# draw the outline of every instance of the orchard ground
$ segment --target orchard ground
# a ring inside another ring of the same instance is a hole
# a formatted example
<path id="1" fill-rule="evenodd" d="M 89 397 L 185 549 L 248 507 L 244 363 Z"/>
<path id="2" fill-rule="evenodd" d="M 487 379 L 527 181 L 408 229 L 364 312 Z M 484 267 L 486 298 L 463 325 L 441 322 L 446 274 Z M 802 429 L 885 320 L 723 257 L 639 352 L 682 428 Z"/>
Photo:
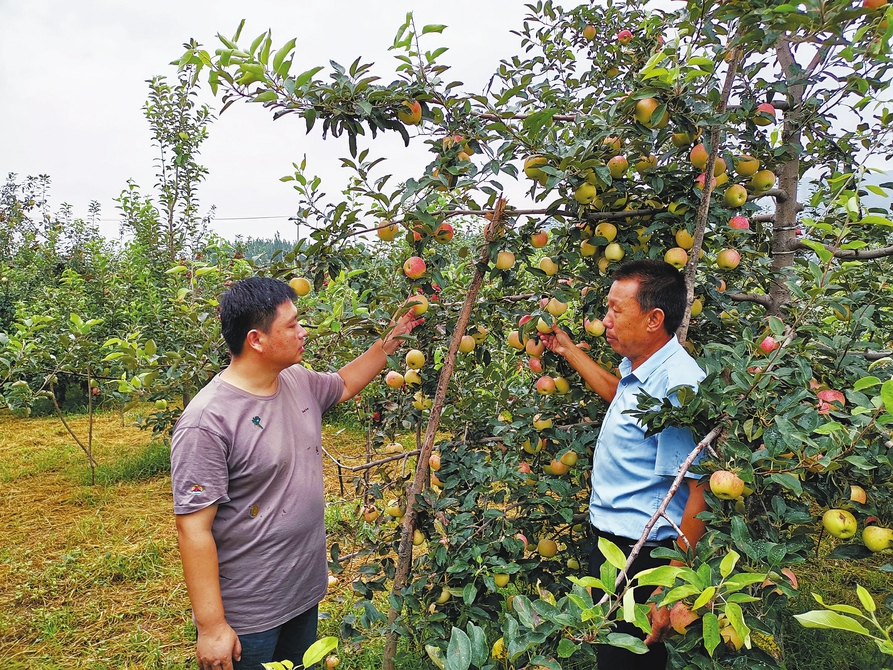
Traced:
<path id="1" fill-rule="evenodd" d="M 195 667 L 189 602 L 182 580 L 171 507 L 167 449 L 133 426 L 138 413 L 98 415 L 94 427 L 94 451 L 99 464 L 97 485 L 90 486 L 85 457 L 56 418 L 19 419 L 0 413 L 0 504 L 6 512 L 6 521 L 0 529 L 0 658 L 5 669 L 139 668 L 173 670 Z M 803 629 L 791 621 L 784 627 L 788 669 L 841 670 L 852 668 L 892 668 L 893 664 L 878 654 L 871 643 L 843 633 Z M 810 592 L 821 593 L 827 602 L 853 602 L 856 582 L 876 593 L 891 591 L 891 574 L 878 569 L 889 560 L 881 555 L 862 563 L 830 561 L 823 557 L 830 549 L 827 536 L 820 549 L 821 558 L 798 569 L 801 595 L 792 602 L 792 613 L 813 608 Z M 353 474 L 345 471 L 343 496 L 336 466 L 326 458 L 327 529 L 330 543 L 339 542 L 342 556 L 353 551 L 356 538 L 376 531 L 376 526 L 359 520 L 360 499 L 354 495 Z M 350 583 L 361 566 L 357 560 L 344 562 L 345 568 L 323 604 L 320 634 L 338 635 L 342 618 L 354 612 Z M 323 436 L 325 451 L 347 464 L 357 464 L 365 459 L 365 433 L 357 426 L 326 425 Z M 381 667 L 381 648 L 375 643 L 351 649 L 349 641 L 340 640 L 341 669 L 363 670 Z M 406 649 L 398 668 L 434 668 L 421 650 Z M 87 417 L 71 417 L 72 428 L 78 435 L 87 432 Z M 411 436 L 401 441 L 408 451 L 414 447 Z M 395 523 L 383 514 L 376 523 Z M 389 468 L 401 468 L 399 460 Z"/>

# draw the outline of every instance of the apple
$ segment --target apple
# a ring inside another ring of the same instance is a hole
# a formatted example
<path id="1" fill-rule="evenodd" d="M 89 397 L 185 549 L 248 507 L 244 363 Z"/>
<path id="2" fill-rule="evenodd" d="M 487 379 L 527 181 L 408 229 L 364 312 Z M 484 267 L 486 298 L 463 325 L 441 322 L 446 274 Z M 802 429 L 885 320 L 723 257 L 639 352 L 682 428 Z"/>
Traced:
<path id="1" fill-rule="evenodd" d="M 522 350 L 525 348 L 525 344 L 521 342 L 519 331 L 514 330 L 509 333 L 507 340 L 509 346 L 513 348 L 518 350 Z"/>
<path id="2" fill-rule="evenodd" d="M 473 337 L 469 335 L 464 335 L 461 339 L 458 347 L 458 351 L 464 353 L 468 353 L 474 350 L 475 346 L 475 341 Z"/>
<path id="3" fill-rule="evenodd" d="M 627 172 L 629 165 L 627 158 L 622 155 L 617 155 L 608 160 L 607 164 L 610 174 L 613 179 L 621 179 Z"/>
<path id="4" fill-rule="evenodd" d="M 608 222 L 602 222 L 597 225 L 594 232 L 595 235 L 604 238 L 609 243 L 615 239 L 617 234 L 617 228 L 615 225 Z"/>
<path id="5" fill-rule="evenodd" d="M 488 334 L 487 328 L 482 325 L 477 325 L 470 333 L 476 344 L 480 344 L 484 342 Z"/>
<path id="6" fill-rule="evenodd" d="M 584 319 L 584 330 L 590 335 L 594 337 L 598 337 L 604 334 L 605 330 L 604 323 L 599 319 Z"/>
<path id="7" fill-rule="evenodd" d="M 759 348 L 766 354 L 770 353 L 779 347 L 778 342 L 771 336 L 767 336 L 759 343 Z"/>
<path id="8" fill-rule="evenodd" d="M 294 277 L 289 281 L 289 285 L 295 292 L 299 296 L 304 296 L 310 293 L 312 287 L 310 283 L 306 278 L 300 277 Z"/>
<path id="9" fill-rule="evenodd" d="M 428 299 L 422 294 L 418 294 L 410 297 L 408 304 L 412 305 L 412 310 L 415 315 L 419 316 L 427 312 L 429 305 Z"/>
<path id="10" fill-rule="evenodd" d="M 631 31 L 627 29 L 624 29 L 619 32 L 617 36 L 617 41 L 625 45 L 632 41 L 633 35 Z"/>
<path id="11" fill-rule="evenodd" d="M 625 252 L 621 246 L 617 242 L 612 242 L 606 246 L 604 253 L 605 258 L 612 262 L 620 261 L 625 256 Z"/>
<path id="12" fill-rule="evenodd" d="M 413 546 L 419 546 L 425 542 L 426 538 L 423 532 L 419 529 L 415 529 L 413 533 Z"/>
<path id="13" fill-rule="evenodd" d="M 433 451 L 429 458 L 429 465 L 432 471 L 439 471 L 441 468 L 441 456 L 439 452 Z"/>
<path id="14" fill-rule="evenodd" d="M 431 485 L 434 486 L 442 488 L 443 484 L 436 474 L 432 472 L 430 476 Z"/>
<path id="15" fill-rule="evenodd" d="M 436 600 L 436 604 L 444 604 L 450 599 L 451 595 L 450 591 L 444 586 L 441 593 Z"/>
<path id="16" fill-rule="evenodd" d="M 398 389 L 402 387 L 405 383 L 404 376 L 400 373 L 392 370 L 388 372 L 385 378 L 385 382 L 387 386 L 394 389 Z"/>
<path id="17" fill-rule="evenodd" d="M 829 509 L 824 514 L 822 518 L 822 523 L 825 530 L 831 535 L 839 539 L 848 539 L 852 537 L 856 534 L 858 527 L 857 522 L 853 514 L 846 510 L 840 509 Z"/>
<path id="18" fill-rule="evenodd" d="M 685 635 L 687 631 L 687 627 L 692 623 L 698 620 L 699 616 L 695 613 L 691 611 L 690 607 L 681 600 L 678 600 L 670 609 L 670 625 L 679 635 Z"/>
<path id="19" fill-rule="evenodd" d="M 439 243 L 446 243 L 452 240 L 454 236 L 454 230 L 453 226 L 447 223 L 441 223 L 436 230 L 434 234 L 435 240 Z"/>
<path id="20" fill-rule="evenodd" d="M 531 246 L 535 248 L 541 248 L 545 246 L 548 242 L 549 235 L 548 232 L 542 230 L 538 230 L 531 235 L 530 240 Z"/>
<path id="21" fill-rule="evenodd" d="M 552 427 L 553 423 L 552 418 L 542 418 L 541 414 L 536 414 L 532 422 L 534 428 L 539 431 L 547 429 Z M 557 384 L 556 389 L 557 391 Z"/>
<path id="22" fill-rule="evenodd" d="M 531 454 L 535 454 L 541 451 L 545 445 L 545 440 L 539 437 L 535 446 L 532 445 L 530 439 L 526 439 L 522 445 L 523 450 L 527 453 Z"/>
<path id="23" fill-rule="evenodd" d="M 399 226 L 396 224 L 391 222 L 385 221 L 382 225 L 377 228 L 377 234 L 380 239 L 384 241 L 391 241 L 395 238 L 399 231 Z"/>
<path id="24" fill-rule="evenodd" d="M 725 643 L 727 648 L 734 651 L 737 651 L 741 649 L 743 645 L 743 641 L 738 633 L 733 626 L 724 615 L 720 615 L 719 619 L 720 627 L 720 634 Z"/>
<path id="25" fill-rule="evenodd" d="M 574 198 L 578 203 L 586 205 L 591 204 L 597 196 L 597 190 L 595 186 L 587 182 L 585 182 L 578 186 L 574 193 Z"/>
<path id="26" fill-rule="evenodd" d="M 423 352 L 417 349 L 413 349 L 408 351 L 405 357 L 406 366 L 413 370 L 420 370 L 425 364 L 425 357 Z"/>
<path id="27" fill-rule="evenodd" d="M 569 392 L 569 383 L 567 379 L 562 376 L 559 376 L 554 378 L 555 385 L 556 389 L 556 393 L 563 395 Z"/>
<path id="28" fill-rule="evenodd" d="M 559 267 L 550 257 L 543 257 L 539 263 L 539 267 L 546 275 L 551 276 L 555 275 L 558 271 Z"/>
<path id="29" fill-rule="evenodd" d="M 495 263 L 496 268 L 500 270 L 508 270 L 515 264 L 515 257 L 513 253 L 509 251 L 499 251 Z"/>
<path id="30" fill-rule="evenodd" d="M 762 193 L 771 189 L 775 185 L 776 177 L 774 173 L 770 170 L 760 170 L 754 174 L 750 181 L 750 184 L 755 193 Z"/>
<path id="31" fill-rule="evenodd" d="M 369 522 L 373 522 L 378 518 L 379 514 L 379 510 L 373 505 L 364 505 L 362 512 L 362 517 L 364 521 Z"/>
<path id="32" fill-rule="evenodd" d="M 531 371 L 538 374 L 542 373 L 544 369 L 542 362 L 540 358 L 533 357 L 528 360 L 528 366 Z"/>
<path id="33" fill-rule="evenodd" d="M 503 588 L 508 584 L 510 580 L 510 575 L 503 573 L 497 573 L 493 575 L 494 582 L 498 588 Z"/>
<path id="34" fill-rule="evenodd" d="M 540 555 L 547 558 L 553 557 L 557 554 L 558 550 L 557 543 L 553 540 L 544 538 L 538 541 L 537 550 Z"/>
<path id="35" fill-rule="evenodd" d="M 517 533 L 515 537 L 517 539 L 522 542 L 524 551 L 527 551 L 529 545 L 528 541 L 526 537 L 523 533 Z"/>
<path id="36" fill-rule="evenodd" d="M 405 510 L 400 504 L 397 500 L 390 500 L 387 505 L 385 511 L 388 515 L 398 519 L 404 516 Z"/>
<path id="37" fill-rule="evenodd" d="M 403 375 L 405 384 L 410 387 L 419 385 L 422 382 L 421 377 L 416 370 L 410 368 Z"/>
<path id="38" fill-rule="evenodd" d="M 332 670 L 340 664 L 340 660 L 337 655 L 332 654 L 326 658 L 325 663 L 327 670 Z"/>
<path id="39" fill-rule="evenodd" d="M 545 308 L 548 313 L 554 316 L 560 316 L 566 312 L 568 307 L 568 303 L 562 302 L 555 298 L 551 298 Z"/>
<path id="40" fill-rule="evenodd" d="M 580 569 L 580 562 L 575 558 L 572 557 L 567 560 L 566 564 L 569 569 L 575 571 Z"/>
<path id="41" fill-rule="evenodd" d="M 569 467 L 573 467 L 577 463 L 578 459 L 578 454 L 573 451 L 568 451 L 559 458 L 560 462 L 565 465 Z"/>
<path id="42" fill-rule="evenodd" d="M 850 485 L 850 500 L 864 505 L 867 501 L 867 494 L 864 488 L 860 486 L 856 485 Z"/>
<path id="43" fill-rule="evenodd" d="M 734 249 L 728 248 L 718 252 L 716 259 L 717 266 L 721 269 L 726 270 L 731 270 L 736 268 L 740 263 L 740 253 Z"/>
<path id="44" fill-rule="evenodd" d="M 699 298 L 695 298 L 691 304 L 690 313 L 690 317 L 697 317 L 702 313 L 703 309 L 703 301 Z"/>
<path id="45" fill-rule="evenodd" d="M 539 155 L 532 155 L 525 159 L 524 166 L 525 175 L 529 178 L 535 180 L 539 180 L 548 176 L 538 167 L 547 164 L 548 161 L 546 157 Z"/>
<path id="46" fill-rule="evenodd" d="M 678 247 L 674 247 L 667 251 L 664 256 L 664 260 L 678 269 L 680 269 L 686 265 L 688 261 L 688 255 L 685 249 Z"/>
<path id="47" fill-rule="evenodd" d="M 737 498 L 742 495 L 744 488 L 744 482 L 737 474 L 727 470 L 721 470 L 713 472 L 709 480 L 711 492 L 718 498 L 725 500 L 732 500 Z"/>
<path id="48" fill-rule="evenodd" d="M 675 132 L 671 134 L 671 142 L 675 147 L 679 148 L 683 148 L 688 146 L 692 144 L 693 139 L 690 133 L 686 132 Z"/>
<path id="49" fill-rule="evenodd" d="M 518 471 L 523 474 L 529 474 L 533 471 L 532 470 L 529 464 L 525 462 L 521 462 L 518 467 Z"/>
<path id="50" fill-rule="evenodd" d="M 662 128 L 666 126 L 669 120 L 669 114 L 665 111 L 663 115 L 657 122 L 653 122 L 653 114 L 660 104 L 655 98 L 644 98 L 637 101 L 635 106 L 634 115 L 636 121 L 649 128 Z"/>
<path id="51" fill-rule="evenodd" d="M 702 173 L 695 179 L 695 187 L 699 189 L 703 190 L 706 182 L 706 173 Z M 715 178 L 711 178 L 711 187 L 715 188 L 718 184 L 718 180 Z"/>
<path id="52" fill-rule="evenodd" d="M 770 103 L 762 103 L 757 106 L 755 114 L 753 118 L 755 124 L 761 126 L 767 126 L 775 122 L 776 118 L 776 111 L 774 106 Z"/>
<path id="53" fill-rule="evenodd" d="M 691 163 L 697 168 L 703 170 L 706 166 L 708 158 L 708 153 L 704 144 L 697 144 L 690 150 L 689 157 Z"/>
<path id="54" fill-rule="evenodd" d="M 833 409 L 839 409 L 845 406 L 845 397 L 843 393 L 839 391 L 831 389 L 827 389 L 816 392 L 819 400 L 819 414 L 826 414 Z"/>
<path id="55" fill-rule="evenodd" d="M 641 156 L 634 166 L 636 172 L 640 174 L 646 174 L 657 168 L 657 158 L 652 153 L 647 156 Z"/>
<path id="56" fill-rule="evenodd" d="M 168 405 L 167 401 L 164 399 L 159 399 L 155 401 L 155 405 L 156 409 L 163 411 L 167 409 Z"/>
<path id="57" fill-rule="evenodd" d="M 417 256 L 412 256 L 405 261 L 403 265 L 403 270 L 406 276 L 411 279 L 419 279 L 425 274 L 426 268 L 425 260 Z"/>
<path id="58" fill-rule="evenodd" d="M 553 332 L 554 324 L 554 319 L 551 323 L 539 317 L 536 324 L 536 328 L 539 333 L 546 334 Z"/>
<path id="59" fill-rule="evenodd" d="M 864 528 L 862 535 L 862 539 L 864 544 L 870 551 L 875 552 L 883 551 L 893 546 L 893 530 L 879 526 L 871 525 Z"/>
<path id="60" fill-rule="evenodd" d="M 566 474 L 570 468 L 558 459 L 552 459 L 549 464 L 543 465 L 544 473 L 548 475 L 555 475 L 560 476 Z"/>
<path id="61" fill-rule="evenodd" d="M 397 115 L 400 121 L 407 125 L 417 125 L 421 122 L 422 112 L 421 106 L 419 102 L 415 100 L 411 101 L 403 101 L 402 105 L 408 109 L 398 111 Z"/>
<path id="62" fill-rule="evenodd" d="M 729 221 L 729 227 L 736 230 L 750 230 L 750 224 L 749 219 L 745 216 L 737 215 L 732 217 Z"/>
<path id="63" fill-rule="evenodd" d="M 726 172 L 727 166 L 726 162 L 722 157 L 717 157 L 715 161 L 713 173 L 714 177 L 718 177 Z"/>
<path id="64" fill-rule="evenodd" d="M 583 38 L 590 41 L 594 40 L 597 34 L 597 31 L 595 26 L 591 24 L 585 26 L 582 32 Z"/>
<path id="65" fill-rule="evenodd" d="M 863 0 L 863 7 L 870 10 L 874 10 L 878 9 L 887 5 L 887 0 Z M 881 28 L 882 30 L 885 28 Z"/>
<path id="66" fill-rule="evenodd" d="M 543 395 L 551 395 L 555 390 L 555 384 L 553 378 L 550 376 L 541 376 L 536 383 L 536 390 Z"/>
<path id="67" fill-rule="evenodd" d="M 419 411 L 423 411 L 431 408 L 433 401 L 426 395 L 420 391 L 418 391 L 414 394 L 413 407 Z"/>
<path id="68" fill-rule="evenodd" d="M 736 157 L 734 163 L 736 172 L 743 177 L 747 177 L 752 176 L 759 170 L 760 162 L 757 158 L 746 154 L 741 155 Z"/>
<path id="69" fill-rule="evenodd" d="M 747 191 L 745 187 L 739 184 L 733 184 L 726 189 L 723 200 L 726 207 L 733 208 L 738 208 L 745 204 L 747 197 Z"/>
<path id="70" fill-rule="evenodd" d="M 598 247 L 592 244 L 587 240 L 583 240 L 580 244 L 580 252 L 581 256 L 586 257 L 591 257 L 595 255 L 598 250 Z"/>
<path id="71" fill-rule="evenodd" d="M 674 236 L 678 247 L 689 251 L 694 245 L 694 236 L 685 229 L 680 229 L 675 232 Z"/>

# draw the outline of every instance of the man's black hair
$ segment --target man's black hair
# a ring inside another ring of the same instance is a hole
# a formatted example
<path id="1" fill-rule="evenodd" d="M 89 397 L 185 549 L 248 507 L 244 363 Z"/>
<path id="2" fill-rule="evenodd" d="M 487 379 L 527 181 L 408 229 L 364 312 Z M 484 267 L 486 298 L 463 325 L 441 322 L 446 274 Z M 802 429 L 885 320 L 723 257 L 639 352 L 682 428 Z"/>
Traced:
<path id="1" fill-rule="evenodd" d="M 277 313 L 278 307 L 288 301 L 294 301 L 297 297 L 295 291 L 286 283 L 280 280 L 268 277 L 252 277 L 235 282 L 219 299 L 219 312 L 222 334 L 232 355 L 237 357 L 242 353 L 247 335 L 253 328 L 267 333 Z"/>
<path id="2" fill-rule="evenodd" d="M 664 312 L 664 327 L 667 334 L 673 335 L 680 325 L 684 314 L 687 296 L 684 275 L 672 265 L 664 261 L 655 259 L 643 259 L 625 263 L 616 269 L 611 276 L 614 281 L 632 279 L 638 282 L 637 300 L 641 311 L 648 311 L 657 308 Z"/>

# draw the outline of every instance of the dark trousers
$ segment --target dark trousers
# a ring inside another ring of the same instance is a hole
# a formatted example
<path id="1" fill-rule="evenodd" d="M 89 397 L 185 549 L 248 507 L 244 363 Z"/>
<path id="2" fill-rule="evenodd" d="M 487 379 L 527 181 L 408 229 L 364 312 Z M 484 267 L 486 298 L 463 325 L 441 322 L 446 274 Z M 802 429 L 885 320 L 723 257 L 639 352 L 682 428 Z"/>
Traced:
<path id="1" fill-rule="evenodd" d="M 603 670 L 665 670 L 667 662 L 667 652 L 663 642 L 650 645 L 648 653 L 640 655 L 621 648 L 605 644 L 598 646 L 598 669 Z M 593 529 L 595 539 L 589 555 L 589 576 L 600 578 L 600 568 L 605 560 L 597 545 L 598 537 L 603 537 L 616 544 L 628 557 L 636 540 L 617 536 Z M 651 558 L 650 553 L 657 546 L 672 547 L 673 539 L 658 543 L 650 543 L 644 546 L 632 564 L 629 573 L 630 577 L 647 569 L 668 564 L 667 560 Z M 632 624 L 618 620 L 614 632 L 626 633 L 644 640 L 645 634 Z M 635 602 L 644 604 L 653 592 L 651 588 L 641 587 L 635 590 Z M 597 589 L 593 589 L 592 596 L 594 602 L 598 602 L 605 593 Z"/>
<path id="2" fill-rule="evenodd" d="M 262 664 L 274 661 L 290 660 L 297 666 L 301 665 L 304 652 L 317 640 L 318 607 L 316 605 L 303 613 L 283 624 L 267 631 L 239 636 L 242 647 L 241 661 L 233 663 L 234 670 L 262 670 Z"/>

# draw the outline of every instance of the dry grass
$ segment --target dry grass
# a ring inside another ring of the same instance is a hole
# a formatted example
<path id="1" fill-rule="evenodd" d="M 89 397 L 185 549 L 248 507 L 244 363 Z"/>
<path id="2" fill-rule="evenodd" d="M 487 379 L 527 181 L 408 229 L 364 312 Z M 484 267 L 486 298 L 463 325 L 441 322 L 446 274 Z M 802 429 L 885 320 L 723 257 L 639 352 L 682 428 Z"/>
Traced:
<path id="1" fill-rule="evenodd" d="M 4 668 L 91 668 L 132 668 L 173 669 L 193 666 L 193 633 L 188 598 L 182 580 L 172 514 L 169 476 L 156 476 L 147 481 L 90 486 L 86 457 L 55 418 L 21 420 L 0 414 L 0 504 L 8 520 L 0 529 L 0 655 Z M 152 435 L 133 427 L 133 417 L 98 415 L 94 427 L 94 455 L 101 465 L 134 456 L 146 448 Z M 324 447 L 355 464 L 365 449 L 361 434 L 325 429 Z M 357 509 L 351 473 L 345 473 L 345 496 L 342 500 L 335 467 L 326 463 L 326 495 L 340 505 L 348 522 Z M 78 436 L 87 436 L 87 418 L 73 418 L 71 425 Z M 333 595 L 347 588 L 351 577 L 343 576 Z M 347 543 L 348 532 L 340 540 Z"/>

